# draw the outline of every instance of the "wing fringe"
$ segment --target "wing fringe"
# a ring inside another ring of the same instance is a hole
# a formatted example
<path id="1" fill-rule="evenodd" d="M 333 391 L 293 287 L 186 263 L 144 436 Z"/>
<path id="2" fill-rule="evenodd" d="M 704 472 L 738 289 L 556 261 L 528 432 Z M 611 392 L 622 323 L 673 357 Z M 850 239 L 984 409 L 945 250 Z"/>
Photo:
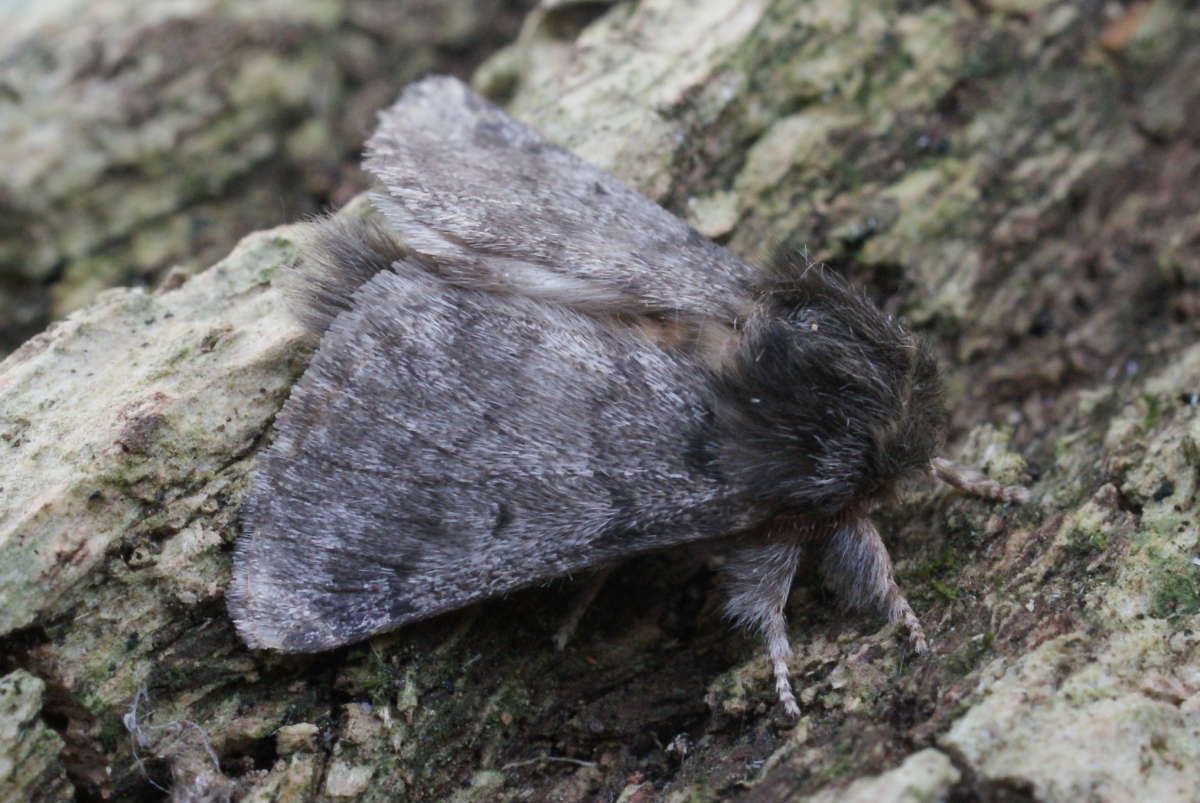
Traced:
<path id="1" fill-rule="evenodd" d="M 352 300 L 358 289 L 377 274 L 410 256 L 398 239 L 378 220 L 346 213 L 321 217 L 312 222 L 301 244 L 302 260 L 297 269 L 289 274 L 284 286 L 284 293 L 293 315 L 311 332 L 321 336 L 338 315 L 352 308 Z"/>

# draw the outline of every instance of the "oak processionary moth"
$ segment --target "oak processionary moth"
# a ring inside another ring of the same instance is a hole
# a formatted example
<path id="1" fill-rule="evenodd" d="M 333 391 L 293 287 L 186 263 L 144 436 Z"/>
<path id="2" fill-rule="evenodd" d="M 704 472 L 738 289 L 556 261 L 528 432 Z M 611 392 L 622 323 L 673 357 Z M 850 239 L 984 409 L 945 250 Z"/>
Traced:
<path id="1" fill-rule="evenodd" d="M 382 188 L 371 197 L 383 221 L 337 217 L 316 223 L 289 297 L 297 315 L 322 341 L 278 418 L 275 441 L 260 458 L 235 557 L 228 608 L 247 645 L 289 652 L 323 651 L 493 596 L 677 544 L 720 539 L 728 544 L 725 609 L 730 618 L 763 634 L 781 704 L 792 716 L 800 713 L 789 683 L 785 604 L 799 561 L 818 560 L 824 579 L 849 607 L 879 611 L 906 627 L 915 650 L 927 647 L 920 623 L 895 582 L 889 554 L 867 513 L 906 476 L 930 472 L 972 493 L 1007 501 L 1024 501 L 1027 494 L 935 457 L 946 422 L 938 367 L 919 339 L 829 272 L 803 263 L 756 271 L 600 169 L 539 137 L 451 77 L 431 77 L 408 87 L 371 137 L 366 165 Z"/>

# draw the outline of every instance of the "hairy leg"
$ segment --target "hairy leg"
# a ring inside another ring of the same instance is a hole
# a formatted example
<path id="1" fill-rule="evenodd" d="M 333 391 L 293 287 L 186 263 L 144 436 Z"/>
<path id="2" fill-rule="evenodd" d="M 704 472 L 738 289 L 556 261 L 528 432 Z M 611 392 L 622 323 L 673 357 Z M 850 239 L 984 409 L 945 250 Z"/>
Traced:
<path id="1" fill-rule="evenodd" d="M 762 634 L 772 666 L 777 695 L 789 716 L 798 717 L 800 713 L 790 682 L 788 662 L 792 654 L 787 635 L 784 610 L 795 572 L 803 547 L 799 539 L 778 540 L 772 539 L 749 543 L 736 549 L 729 557 L 724 569 L 727 597 L 724 608 L 726 615 L 739 625 L 752 627 Z"/>
<path id="2" fill-rule="evenodd" d="M 967 493 L 988 499 L 1013 503 L 1026 503 L 1032 498 L 1029 489 L 1019 486 L 1005 485 L 990 479 L 980 472 L 941 458 L 934 458 L 931 462 L 932 471 L 939 479 Z"/>
<path id="3" fill-rule="evenodd" d="M 557 650 L 562 651 L 573 637 L 578 627 L 580 620 L 607 581 L 616 566 L 607 566 L 598 570 L 583 580 L 578 594 L 573 602 L 565 620 L 556 633 L 553 639 Z"/>
<path id="4" fill-rule="evenodd" d="M 845 523 L 827 543 L 820 570 L 825 579 L 848 607 L 859 610 L 879 611 L 887 615 L 888 622 L 901 622 L 910 633 L 910 643 L 917 652 L 926 652 L 927 644 L 920 622 L 895 581 L 892 562 L 876 528 L 869 518 L 864 517 Z"/>

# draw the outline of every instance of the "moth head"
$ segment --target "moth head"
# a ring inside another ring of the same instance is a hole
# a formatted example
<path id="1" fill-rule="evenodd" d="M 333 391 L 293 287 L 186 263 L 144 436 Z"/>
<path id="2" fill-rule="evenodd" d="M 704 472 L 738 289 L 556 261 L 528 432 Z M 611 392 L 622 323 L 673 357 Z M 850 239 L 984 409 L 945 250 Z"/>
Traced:
<path id="1" fill-rule="evenodd" d="M 931 352 L 900 322 L 881 313 L 871 302 L 825 270 L 810 268 L 789 278 L 773 278 L 760 294 L 758 310 L 747 320 L 737 354 L 724 369 L 717 386 L 726 468 L 754 494 L 789 509 L 830 516 L 864 508 L 873 499 L 890 494 L 906 477 L 927 471 L 931 458 L 940 446 L 947 417 L 939 371 Z"/>

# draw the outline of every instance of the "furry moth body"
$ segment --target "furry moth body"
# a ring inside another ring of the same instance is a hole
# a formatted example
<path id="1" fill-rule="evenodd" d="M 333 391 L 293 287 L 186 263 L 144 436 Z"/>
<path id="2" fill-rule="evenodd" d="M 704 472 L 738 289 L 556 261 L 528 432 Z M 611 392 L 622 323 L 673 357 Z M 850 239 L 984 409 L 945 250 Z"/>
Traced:
<path id="1" fill-rule="evenodd" d="M 249 646 L 301 653 L 325 650 L 514 589 L 686 542 L 725 539 L 734 547 L 725 568 L 728 615 L 763 634 L 783 707 L 798 714 L 788 676 L 784 607 L 799 560 L 818 559 L 827 582 L 853 607 L 879 610 L 906 627 L 917 650 L 926 646 L 919 622 L 896 584 L 887 550 L 868 516 L 869 506 L 908 475 L 932 471 L 966 489 L 1010 501 L 1022 495 L 944 461 L 932 463 L 946 421 L 935 360 L 911 334 L 829 273 L 800 265 L 766 273 L 750 268 L 611 176 L 546 141 L 449 77 L 413 83 L 382 117 L 365 162 L 382 187 L 372 198 L 383 222 L 333 218 L 317 224 L 291 298 L 297 314 L 322 342 L 278 418 L 276 439 L 261 457 L 236 551 L 229 606 L 239 633 Z"/>

